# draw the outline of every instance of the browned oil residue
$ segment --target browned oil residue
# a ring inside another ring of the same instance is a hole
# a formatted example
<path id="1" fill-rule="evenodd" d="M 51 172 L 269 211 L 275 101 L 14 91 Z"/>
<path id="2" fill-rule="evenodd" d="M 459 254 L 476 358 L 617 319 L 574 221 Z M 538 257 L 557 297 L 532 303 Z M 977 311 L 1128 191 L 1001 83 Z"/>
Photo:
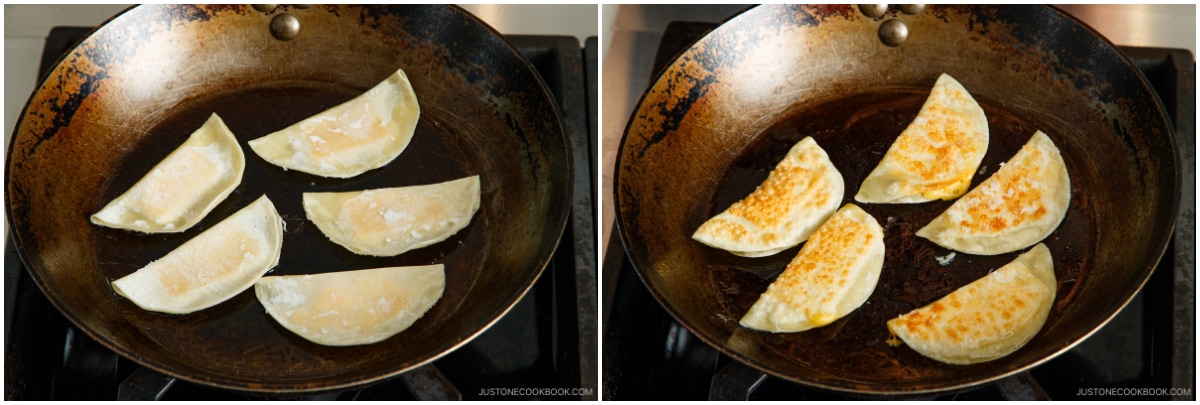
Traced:
<path id="1" fill-rule="evenodd" d="M 890 337 L 885 323 L 894 317 L 930 303 L 1008 263 L 1025 250 L 993 256 L 984 256 L 956 253 L 915 236 L 915 232 L 950 206 L 952 200 L 915 204 L 865 204 L 852 201 L 866 175 L 876 166 L 893 141 L 917 114 L 929 90 L 894 89 L 886 92 L 865 94 L 798 109 L 790 117 L 759 136 L 728 171 L 710 205 L 713 216 L 753 191 L 794 144 L 809 135 L 826 151 L 846 182 L 843 204 L 853 202 L 871 214 L 884 227 L 886 255 L 879 282 L 866 304 L 836 323 L 836 333 L 817 330 L 786 334 L 762 334 L 760 341 L 774 351 L 840 376 L 869 380 L 904 381 L 968 372 L 970 367 L 953 367 L 922 357 L 906 347 L 892 348 L 884 342 Z M 1073 290 L 1081 284 L 1090 266 L 1095 240 L 1095 218 L 1089 208 L 1085 191 L 1095 179 L 1072 178 L 1072 204 L 1060 227 L 1043 241 L 1052 252 L 1059 288 L 1056 309 L 1052 310 L 1048 324 L 1053 324 L 1057 312 L 1070 303 Z M 744 314 L 790 258 L 734 259 L 747 266 L 732 265 L 711 272 L 712 283 L 735 318 Z M 990 144 L 979 171 L 972 180 L 972 189 L 989 176 L 1021 148 L 1039 126 L 999 108 L 985 100 L 978 100 L 989 120 Z M 767 275 L 758 268 L 760 262 L 772 262 L 777 272 Z M 1068 159 L 1068 172 L 1081 172 L 1073 169 Z"/>

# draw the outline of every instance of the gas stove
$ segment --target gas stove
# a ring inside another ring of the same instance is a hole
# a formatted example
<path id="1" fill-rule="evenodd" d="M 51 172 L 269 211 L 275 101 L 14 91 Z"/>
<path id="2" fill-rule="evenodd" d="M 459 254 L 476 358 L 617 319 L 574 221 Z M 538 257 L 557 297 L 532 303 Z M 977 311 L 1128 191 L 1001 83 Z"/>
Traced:
<path id="1" fill-rule="evenodd" d="M 928 398 L 941 400 L 1036 399 L 1087 399 L 1101 389 L 1120 389 L 1122 399 L 1195 399 L 1195 108 L 1195 60 L 1189 51 L 1176 49 L 1120 47 L 1152 82 L 1174 123 L 1182 156 L 1183 199 L 1174 237 L 1152 278 L 1127 306 L 1104 327 L 1079 345 L 1034 369 L 999 382 L 963 392 Z M 604 265 L 606 317 L 604 341 L 604 400 L 654 399 L 689 400 L 811 400 L 862 399 L 834 392 L 815 389 L 766 374 L 726 356 L 701 341 L 670 316 L 652 296 L 638 276 L 615 234 L 607 246 Z M 705 22 L 672 22 L 666 27 L 655 54 L 653 72 L 659 72 L 677 54 L 717 24 Z M 1186 394 L 1172 396 L 1170 388 L 1185 388 Z"/>
<path id="2" fill-rule="evenodd" d="M 572 214 L 551 262 L 533 287 L 505 316 L 469 343 L 431 363 L 389 380 L 351 390 L 317 395 L 284 395 L 284 399 L 364 400 L 423 399 L 476 399 L 595 400 L 597 384 L 596 281 L 595 235 L 593 207 L 594 187 L 596 109 L 595 102 L 597 69 L 597 40 L 591 37 L 582 48 L 574 37 L 513 35 L 505 37 L 532 62 L 558 100 L 572 149 L 575 173 Z M 30 279 L 10 239 L 5 251 L 6 289 L 15 289 L 5 304 L 6 318 L 10 320 L 5 342 L 5 400 L 222 399 L 260 399 L 272 396 L 228 391 L 176 379 L 145 368 L 105 348 L 63 317 Z M 56 27 L 47 35 L 40 71 L 44 74 L 59 57 L 88 33 L 89 27 Z"/>

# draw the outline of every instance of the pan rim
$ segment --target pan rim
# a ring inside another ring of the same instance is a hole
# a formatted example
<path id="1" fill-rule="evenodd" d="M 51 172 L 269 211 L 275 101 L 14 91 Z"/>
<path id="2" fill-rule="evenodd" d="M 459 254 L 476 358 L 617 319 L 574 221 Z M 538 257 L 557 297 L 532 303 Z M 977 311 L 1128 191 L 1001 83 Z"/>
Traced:
<path id="1" fill-rule="evenodd" d="M 654 298 L 672 318 L 705 343 L 736 361 L 775 377 L 820 389 L 853 394 L 887 397 L 901 397 L 915 395 L 961 391 L 996 382 L 1027 371 L 1044 363 L 1071 349 L 1094 334 L 1125 308 L 1147 283 L 1165 254 L 1177 224 L 1182 195 L 1181 160 L 1176 133 L 1161 98 L 1153 91 L 1148 91 L 1155 103 L 1155 111 L 1165 126 L 1174 157 L 1172 170 L 1175 186 L 1173 194 L 1165 197 L 1171 198 L 1169 210 L 1170 220 L 1161 235 L 1156 235 L 1147 258 L 1153 258 L 1148 267 L 1141 270 L 1136 288 L 1129 289 L 1126 295 L 1112 301 L 1113 310 L 1098 323 L 1065 340 L 1065 344 L 1051 349 L 1050 353 L 1031 362 L 997 374 L 953 385 L 934 387 L 915 386 L 915 388 L 863 390 L 852 384 L 835 384 L 828 381 L 847 381 L 843 379 L 821 381 L 801 379 L 759 362 L 730 348 L 711 336 L 697 332 L 696 322 L 687 319 L 663 297 L 663 293 L 648 280 L 651 264 L 643 262 L 644 257 L 630 253 L 633 245 L 631 231 L 621 210 L 622 204 L 621 170 L 631 129 L 648 96 L 666 75 L 692 47 L 688 46 L 674 56 L 658 71 L 654 72 L 649 83 L 633 109 L 627 122 L 618 149 L 613 172 L 613 200 L 616 211 L 614 226 L 625 253 L 639 278 Z M 1085 23 L 1055 7 L 1042 5 L 1047 9 L 1082 28 L 1118 56 L 1122 65 L 1134 73 L 1141 89 L 1153 90 L 1149 81 L 1130 59 L 1106 38 Z M 700 36 L 691 46 L 700 43 L 722 26 L 754 9 L 762 9 L 774 6 L 757 6 L 737 13 L 720 23 L 717 28 Z"/>
<path id="2" fill-rule="evenodd" d="M 528 294 L 545 271 L 560 245 L 566 229 L 572 207 L 574 159 L 560 107 L 545 80 L 532 64 L 507 38 L 481 19 L 457 5 L 430 5 L 430 7 L 443 7 L 473 23 L 499 44 L 500 54 L 512 58 L 523 67 L 536 84 L 536 90 L 530 93 L 546 101 L 548 112 L 553 118 L 549 124 L 555 129 L 548 137 L 561 140 L 564 155 L 560 156 L 568 168 L 560 178 L 564 181 L 554 186 L 563 189 L 561 195 L 548 197 L 549 206 L 560 205 L 558 212 L 548 211 L 543 213 L 548 219 L 547 236 L 552 242 L 541 249 L 528 266 L 533 266 L 522 282 L 523 287 L 513 291 L 505 305 L 498 306 L 481 318 L 489 320 L 471 333 L 445 342 L 433 353 L 405 366 L 360 376 L 324 377 L 319 384 L 296 379 L 298 383 L 280 382 L 265 383 L 244 378 L 228 379 L 229 374 L 195 369 L 205 374 L 191 374 L 168 366 L 126 348 L 82 323 L 75 313 L 66 309 L 60 299 L 49 292 L 46 282 L 35 268 L 40 268 L 27 253 L 28 244 L 11 224 L 13 213 L 10 198 L 5 198 L 6 222 L 10 223 L 8 234 L 24 267 L 34 283 L 55 309 L 70 321 L 72 325 L 105 347 L 138 364 L 168 376 L 208 386 L 235 391 L 262 394 L 292 394 L 328 392 L 362 387 L 395 377 L 431 363 L 469 343 L 492 327 Z M 47 72 L 54 72 L 73 51 L 119 18 L 135 10 L 171 5 L 137 5 L 126 8 L 90 30 L 79 43 L 74 44 L 55 60 Z M 14 141 L 24 122 L 29 108 L 39 89 L 43 88 L 51 74 L 47 73 L 39 79 L 16 121 L 12 135 Z M 12 171 L 6 169 L 12 165 L 16 142 L 10 140 L 6 153 L 5 188 L 9 189 L 14 182 Z"/>

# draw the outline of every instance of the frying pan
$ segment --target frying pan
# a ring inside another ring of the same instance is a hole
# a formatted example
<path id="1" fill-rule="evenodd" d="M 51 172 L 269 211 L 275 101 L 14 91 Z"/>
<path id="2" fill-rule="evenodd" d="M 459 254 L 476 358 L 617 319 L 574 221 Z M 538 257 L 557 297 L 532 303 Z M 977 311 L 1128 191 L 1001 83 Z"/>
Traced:
<path id="1" fill-rule="evenodd" d="M 772 375 L 819 388 L 859 394 L 913 395 L 966 389 L 1029 369 L 1071 348 L 1114 316 L 1146 282 L 1167 245 L 1179 206 L 1179 180 L 1176 145 L 1161 104 L 1140 72 L 1096 32 L 1053 8 L 1032 6 L 930 6 L 914 16 L 894 11 L 873 19 L 851 6 L 759 6 L 730 19 L 678 55 L 652 83 L 635 109 L 618 152 L 614 182 L 618 232 L 635 268 L 654 297 L 687 329 L 726 355 Z M 1054 257 L 1058 293 L 1045 326 L 1025 347 L 1002 359 L 968 366 L 948 365 L 923 357 L 905 346 L 890 348 L 885 321 L 937 299 L 1011 261 L 1021 251 L 995 256 L 957 254 L 912 235 L 953 202 L 900 205 L 858 204 L 884 226 L 886 253 L 881 279 L 867 302 L 855 312 L 825 327 L 799 333 L 775 334 L 742 329 L 737 322 L 798 251 L 799 246 L 766 258 L 744 258 L 694 242 L 690 236 L 701 223 L 751 192 L 797 140 L 812 135 L 845 178 L 847 203 L 902 129 L 911 121 L 938 76 L 944 72 L 958 79 L 981 104 L 989 120 L 991 143 L 972 188 L 988 177 L 1039 129 L 1048 133 L 1061 150 L 1073 183 L 1070 208 L 1060 228 L 1044 240 Z M 907 26 L 907 40 L 894 47 L 881 42 L 879 28 L 892 18 Z"/>
<path id="2" fill-rule="evenodd" d="M 260 12 L 247 6 L 142 6 L 128 10 L 103 24 L 60 60 L 33 94 L 18 122 L 8 154 L 5 203 L 14 239 L 35 282 L 65 316 L 105 346 L 151 369 L 202 384 L 251 392 L 308 392 L 348 388 L 388 378 L 431 361 L 472 339 L 501 317 L 531 286 L 547 263 L 563 231 L 569 204 L 571 168 L 561 121 L 548 89 L 526 60 L 486 25 L 454 6 L 325 6 Z M 447 289 L 438 303 L 409 329 L 379 344 L 349 347 L 325 347 L 308 342 L 274 323 L 249 290 L 209 309 L 186 315 L 151 314 L 114 294 L 109 282 L 145 266 L 265 193 L 286 221 L 282 258 L 271 274 L 308 274 L 366 268 L 444 263 Z M 399 68 L 406 70 L 423 110 L 413 141 L 393 163 L 350 179 L 328 179 L 282 169 L 264 162 L 244 143 L 349 99 L 378 83 Z M 329 241 L 304 217 L 300 193 L 312 191 L 344 191 L 434 183 L 475 174 L 481 175 L 481 208 L 466 228 L 444 242 L 386 259 L 355 255 Z M 146 235 L 93 226 L 87 217 L 130 186 L 178 145 L 214 111 L 223 118 L 247 154 L 243 183 L 193 229 L 178 234 Z M 298 34 L 286 42 L 275 38 L 268 23 L 286 10 L 301 23 Z"/>

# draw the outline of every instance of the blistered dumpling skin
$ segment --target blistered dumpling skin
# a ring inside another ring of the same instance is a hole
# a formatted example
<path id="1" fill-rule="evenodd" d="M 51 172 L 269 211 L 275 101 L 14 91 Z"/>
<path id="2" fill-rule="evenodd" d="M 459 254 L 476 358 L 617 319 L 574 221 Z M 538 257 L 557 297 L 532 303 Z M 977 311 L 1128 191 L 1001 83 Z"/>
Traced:
<path id="1" fill-rule="evenodd" d="M 264 196 L 253 203 L 191 239 L 161 258 L 134 272 L 111 283 L 115 291 L 145 310 L 173 314 L 186 314 L 214 306 L 234 296 L 253 285 L 261 276 L 278 264 L 282 246 L 283 222 L 270 200 Z"/>
<path id="2" fill-rule="evenodd" d="M 918 353 L 944 363 L 964 365 L 990 361 L 1010 354 L 1022 347 L 1036 335 L 1045 323 L 1055 298 L 1057 287 L 1051 254 L 1044 244 L 1039 244 L 1012 262 L 932 303 L 886 322 L 889 331 Z"/>
<path id="3" fill-rule="evenodd" d="M 426 313 L 442 296 L 446 284 L 443 264 L 425 266 L 381 268 L 308 275 L 262 277 L 255 286 L 256 296 L 268 313 L 285 328 L 312 342 L 329 346 L 363 345 L 379 342 L 405 330 Z"/>
<path id="4" fill-rule="evenodd" d="M 842 201 L 845 186 L 842 176 L 823 149 L 810 137 L 806 137 L 792 147 L 784 158 L 749 196 L 733 204 L 725 211 L 709 219 L 694 232 L 692 238 L 706 245 L 746 257 L 770 256 L 806 241 L 816 228 L 832 215 Z"/>
<path id="5" fill-rule="evenodd" d="M 418 101 L 404 70 L 397 70 L 393 75 L 366 92 L 346 102 L 280 130 L 249 142 L 251 149 L 266 161 L 284 168 L 331 178 L 349 178 L 386 165 L 395 159 L 408 145 L 414 133 L 420 113 Z"/>
<path id="6" fill-rule="evenodd" d="M 334 193 L 303 193 L 303 204 L 307 217 L 331 240 L 357 254 L 376 256 L 393 256 L 445 240 L 467 226 L 480 206 L 480 178 L 476 175 L 448 182 L 426 185 Z"/>
<path id="7" fill-rule="evenodd" d="M 964 87 L 949 75 L 942 74 L 915 118 L 893 143 L 880 162 L 864 181 L 855 197 L 856 201 L 864 203 L 919 203 L 941 199 L 949 201 L 966 193 L 990 143 L 987 119 L 982 109 Z"/>
<path id="8" fill-rule="evenodd" d="M 953 204 L 944 212 L 918 231 L 916 235 L 930 240 L 941 246 L 962 252 L 984 255 L 996 255 L 1020 250 L 1041 241 L 1056 229 L 1065 217 L 1070 203 L 1070 179 L 1059 150 L 1046 134 L 1038 130 L 1015 155 L 990 177 Z"/>
<path id="9" fill-rule="evenodd" d="M 862 305 L 874 290 L 879 279 L 885 254 L 882 228 L 872 216 L 853 204 L 847 204 L 816 230 L 779 277 L 772 283 L 740 321 L 741 326 L 771 332 L 799 332 L 826 325 L 845 316 Z"/>
<path id="10" fill-rule="evenodd" d="M 234 135 L 216 114 L 215 113 L 180 146 L 169 154 L 129 189 L 92 216 L 91 222 L 98 225 L 147 233 L 169 233 L 185 231 L 196 224 L 229 195 L 241 183 L 245 162 L 244 155 Z"/>

